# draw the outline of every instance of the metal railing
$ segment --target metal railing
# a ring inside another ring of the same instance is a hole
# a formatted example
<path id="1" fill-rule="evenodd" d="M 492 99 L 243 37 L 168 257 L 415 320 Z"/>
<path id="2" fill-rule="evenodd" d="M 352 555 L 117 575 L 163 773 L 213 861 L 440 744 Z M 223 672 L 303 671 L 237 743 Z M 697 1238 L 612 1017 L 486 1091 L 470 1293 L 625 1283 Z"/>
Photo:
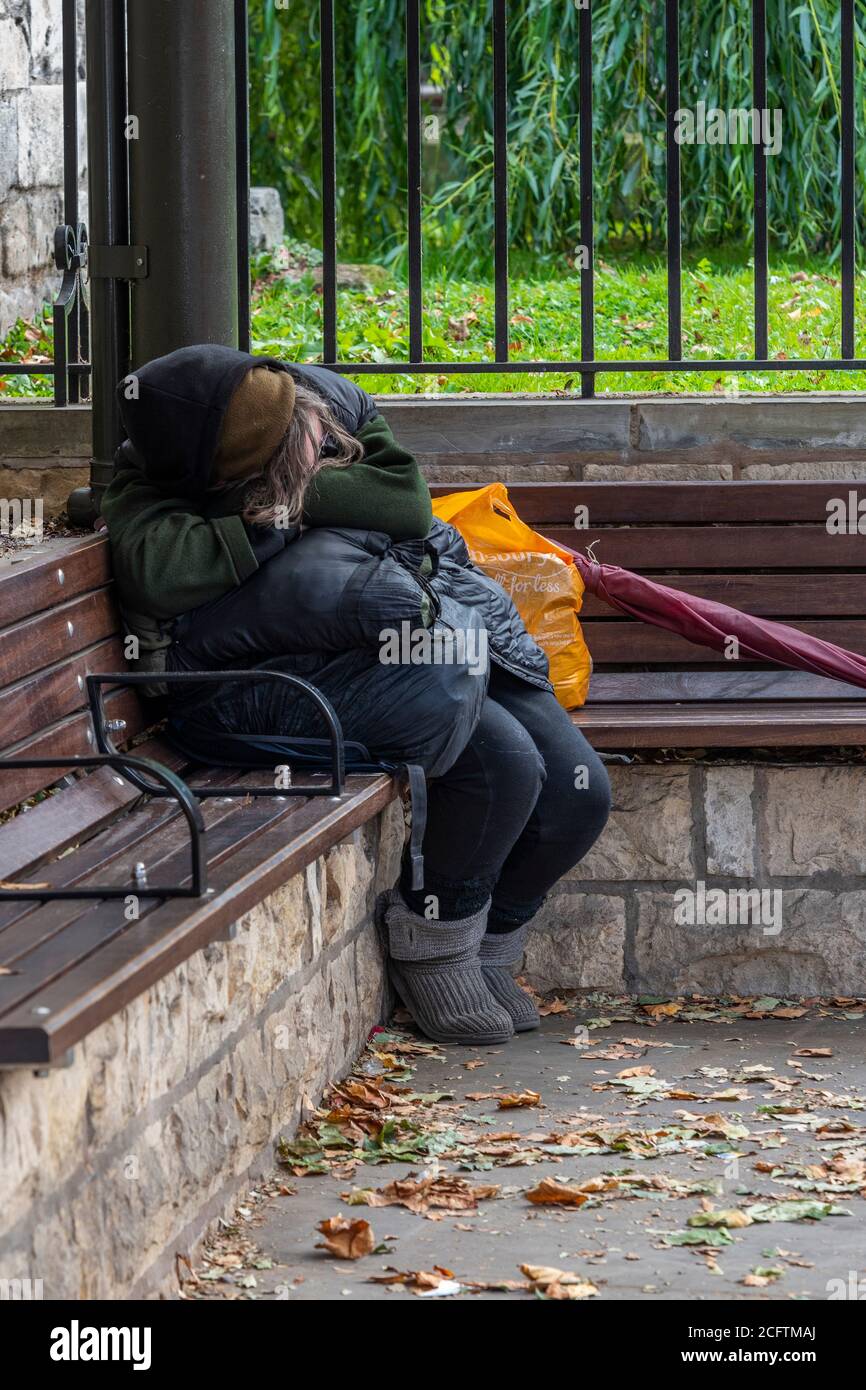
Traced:
<path id="1" fill-rule="evenodd" d="M 679 0 L 665 0 L 665 120 L 667 239 L 667 358 L 604 359 L 596 357 L 594 288 L 593 33 L 592 0 L 580 4 L 576 60 L 579 67 L 579 229 L 586 262 L 580 266 L 580 359 L 511 359 L 509 349 L 508 0 L 492 0 L 491 32 L 493 75 L 494 352 L 491 360 L 428 361 L 423 353 L 422 116 L 421 0 L 405 0 L 406 34 L 407 193 L 409 361 L 343 361 L 338 354 L 336 69 L 335 0 L 319 0 L 321 76 L 323 362 L 346 374 L 408 373 L 412 374 L 565 373 L 580 376 L 582 395 L 593 396 L 597 375 L 609 372 L 704 372 L 865 370 L 866 360 L 855 355 L 855 0 L 839 0 L 840 6 L 841 327 L 838 357 L 773 359 L 768 356 L 768 249 L 767 152 L 759 139 L 753 146 L 754 286 L 754 355 L 750 358 L 689 359 L 683 356 L 682 301 L 682 232 L 680 148 L 675 135 L 680 97 Z M 64 219 L 55 237 L 55 262 L 63 277 L 54 307 L 54 363 L 0 363 L 0 374 L 52 375 L 55 405 L 79 401 L 87 390 L 89 371 L 88 238 L 78 216 L 78 122 L 76 96 L 76 0 L 63 0 L 64 160 Z M 250 334 L 249 220 L 248 0 L 234 0 L 235 18 L 239 332 L 240 346 L 248 347 Z M 751 0 L 753 108 L 763 112 L 767 98 L 767 0 Z M 122 31 L 125 0 L 115 0 Z"/>
<path id="2" fill-rule="evenodd" d="M 588 255 L 580 270 L 580 360 L 510 360 L 508 337 L 509 305 L 508 154 L 508 0 L 492 0 L 494 287 L 494 361 L 424 361 L 422 343 L 423 304 L 422 281 L 420 90 L 420 0 L 406 0 L 407 114 L 407 221 L 408 243 L 409 361 L 348 362 L 337 356 L 335 94 L 334 0 L 320 0 L 321 68 L 323 300 L 323 357 L 325 365 L 349 374 L 414 373 L 458 374 L 558 372 L 580 375 L 583 396 L 592 396 L 599 372 L 703 372 L 864 370 L 866 360 L 855 356 L 855 39 L 854 0 L 840 0 L 841 290 L 841 332 L 838 358 L 768 358 L 768 246 L 767 153 L 760 139 L 754 145 L 754 357 L 694 360 L 682 356 L 682 239 L 680 147 L 676 139 L 676 114 L 680 105 L 679 0 L 665 0 L 665 118 L 667 241 L 667 322 L 668 354 L 666 359 L 600 359 L 595 356 L 593 161 L 593 29 L 592 0 L 580 4 L 577 61 L 579 65 L 579 218 L 581 243 Z M 767 99 L 767 0 L 752 0 L 752 107 L 763 112 Z"/>
<path id="3" fill-rule="evenodd" d="M 124 281 L 129 278 L 120 262 L 102 253 L 125 245 L 129 230 L 129 160 L 124 122 L 127 115 L 127 0 L 87 0 L 88 72 L 88 166 L 92 220 L 100 245 L 91 247 L 87 229 L 79 216 L 79 183 L 78 54 L 81 36 L 76 0 L 62 0 L 63 166 L 63 222 L 55 229 L 53 261 L 62 279 L 52 306 L 53 361 L 0 361 L 0 376 L 52 377 L 54 405 L 77 404 L 89 396 L 94 365 L 91 359 L 91 280 L 95 291 L 93 356 L 113 385 L 129 367 L 129 300 Z M 248 45 L 248 0 L 234 0 L 237 176 L 238 324 L 239 346 L 249 349 L 250 332 Z M 112 416 L 102 431 L 108 438 L 117 430 Z M 104 402 L 111 416 L 114 404 Z"/>
<path id="4" fill-rule="evenodd" d="M 89 371 L 89 305 L 85 282 L 88 249 L 86 228 L 79 218 L 78 160 L 79 132 L 77 99 L 78 53 L 78 29 L 75 0 L 62 0 L 63 154 L 63 222 L 55 230 L 53 256 L 55 268 L 61 273 L 61 283 L 52 308 L 54 349 L 52 363 L 0 362 L 0 375 L 52 376 L 54 385 L 54 403 L 59 406 L 79 402 L 87 393 Z"/>

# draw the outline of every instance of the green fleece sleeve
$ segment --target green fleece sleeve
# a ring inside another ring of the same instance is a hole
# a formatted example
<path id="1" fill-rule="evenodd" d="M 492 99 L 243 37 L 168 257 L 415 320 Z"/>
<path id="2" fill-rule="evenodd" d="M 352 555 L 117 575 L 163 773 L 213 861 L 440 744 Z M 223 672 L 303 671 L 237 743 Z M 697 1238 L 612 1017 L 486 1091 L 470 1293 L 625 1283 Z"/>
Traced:
<path id="1" fill-rule="evenodd" d="M 134 463 L 120 467 L 102 499 L 102 514 L 107 524 L 114 572 L 123 606 L 162 620 L 179 616 L 235 588 L 257 570 L 258 564 L 240 515 L 230 515 L 209 520 L 192 510 L 189 499 L 168 497 L 150 484 Z"/>
<path id="2" fill-rule="evenodd" d="M 432 509 L 429 488 L 414 457 L 399 445 L 382 416 L 377 416 L 361 428 L 357 437 L 364 444 L 365 455 L 362 460 L 343 468 L 325 466 L 316 474 L 308 488 L 305 501 L 304 522 L 310 526 L 338 526 L 382 531 L 396 541 L 424 538 L 432 524 Z"/>

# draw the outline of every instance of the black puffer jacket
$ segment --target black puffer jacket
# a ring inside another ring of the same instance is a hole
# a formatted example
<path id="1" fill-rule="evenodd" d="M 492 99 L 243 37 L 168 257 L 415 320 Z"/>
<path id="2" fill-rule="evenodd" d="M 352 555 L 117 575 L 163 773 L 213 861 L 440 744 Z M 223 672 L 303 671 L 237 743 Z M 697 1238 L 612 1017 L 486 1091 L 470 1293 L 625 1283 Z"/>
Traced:
<path id="1" fill-rule="evenodd" d="M 441 775 L 464 748 L 479 716 L 488 680 L 478 673 L 479 636 L 486 640 L 489 659 L 541 688 L 550 689 L 545 655 L 528 634 L 508 594 L 472 564 L 463 540 L 454 528 L 435 519 L 425 539 L 396 542 L 380 531 L 312 526 L 301 533 L 269 531 L 256 547 L 261 566 L 236 589 L 171 621 L 166 670 L 215 670 L 267 666 L 306 677 L 347 714 L 354 737 L 374 731 L 363 740 L 374 756 L 420 763 L 430 775 Z M 208 450 L 202 448 L 201 407 L 171 395 L 169 415 L 141 428 L 142 407 L 139 401 L 137 448 L 147 470 L 165 479 L 166 454 L 177 469 L 185 457 L 184 438 L 195 440 L 195 472 L 199 488 L 216 446 L 218 427 L 212 420 L 214 392 L 197 380 L 195 394 L 208 403 Z M 365 392 L 325 369 L 305 365 L 288 369 L 326 398 L 344 424 L 355 434 L 377 411 Z M 385 634 L 416 635 L 423 629 L 432 634 L 459 635 L 451 659 L 390 664 L 382 656 Z M 231 726 L 249 716 L 250 704 L 238 699 L 236 689 L 220 702 L 195 696 L 197 723 L 206 718 L 209 701 L 215 725 L 227 732 L 283 732 Z M 307 735 L 305 725 L 288 718 L 292 735 Z M 215 356 L 214 370 L 226 373 L 226 353 Z M 274 714 L 263 695 L 262 721 Z M 175 714 L 191 708 L 174 696 Z M 238 353 L 237 372 L 252 360 Z M 460 659 L 462 638 L 470 658 Z"/>

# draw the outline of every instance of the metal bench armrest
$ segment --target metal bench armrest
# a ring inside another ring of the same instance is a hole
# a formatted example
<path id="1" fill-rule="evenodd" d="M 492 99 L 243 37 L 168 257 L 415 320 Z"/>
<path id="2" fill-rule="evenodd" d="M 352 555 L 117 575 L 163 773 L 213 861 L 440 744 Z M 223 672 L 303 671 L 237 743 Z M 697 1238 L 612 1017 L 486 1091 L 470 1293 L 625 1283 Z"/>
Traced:
<path id="1" fill-rule="evenodd" d="M 53 888 L 41 884 L 0 885 L 0 901 L 31 898 L 46 901 L 62 899 L 109 898 L 127 898 L 131 893 L 158 898 L 181 897 L 201 897 L 207 892 L 206 871 L 203 838 L 205 828 L 200 808 L 190 788 L 178 775 L 154 760 L 111 751 L 91 755 L 44 758 L 0 758 L 0 770 L 45 767 L 69 768 L 109 766 L 140 790 L 143 786 L 138 774 L 147 774 L 156 781 L 162 795 L 172 797 L 177 801 L 189 828 L 191 845 L 191 882 L 189 886 L 174 885 L 150 887 L 146 884 L 92 886 L 73 888 Z M 150 787 L 146 782 L 143 788 L 149 791 Z"/>
<path id="2" fill-rule="evenodd" d="M 288 787 L 235 785 L 215 787 L 189 787 L 196 797 L 267 796 L 341 796 L 344 790 L 345 776 L 345 755 L 342 728 L 333 706 L 321 692 L 304 679 L 287 673 L 257 670 L 240 670 L 231 672 L 193 671 L 166 673 L 106 673 L 88 674 L 86 678 L 88 697 L 97 745 L 101 751 L 120 756 L 109 738 L 110 726 L 105 713 L 102 690 L 105 685 L 150 686 L 156 682 L 177 685 L 207 683 L 282 681 L 301 691 L 318 709 L 327 725 L 331 756 L 331 784 L 318 787 Z M 140 790 L 154 796 L 167 795 L 165 788 L 151 785 L 133 775 L 128 778 Z"/>

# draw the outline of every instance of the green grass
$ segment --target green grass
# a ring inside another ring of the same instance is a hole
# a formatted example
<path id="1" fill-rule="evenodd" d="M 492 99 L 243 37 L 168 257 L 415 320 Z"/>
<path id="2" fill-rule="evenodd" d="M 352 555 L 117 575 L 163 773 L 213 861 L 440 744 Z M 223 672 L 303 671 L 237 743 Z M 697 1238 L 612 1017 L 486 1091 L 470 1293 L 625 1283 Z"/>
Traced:
<path id="1" fill-rule="evenodd" d="M 618 255 L 597 261 L 595 288 L 596 357 L 607 359 L 667 358 L 666 267 L 659 258 Z M 718 256 L 686 258 L 682 282 L 684 355 L 696 359 L 748 357 L 753 353 L 753 283 L 750 263 Z M 826 262 L 779 261 L 772 266 L 769 290 L 770 356 L 778 358 L 819 358 L 839 355 L 841 286 L 833 268 Z M 580 286 L 578 272 L 566 266 L 529 273 L 518 263 L 511 268 L 510 359 L 579 359 Z M 493 356 L 494 300 L 492 284 L 452 279 L 442 272 L 426 277 L 424 296 L 424 354 L 427 359 L 452 362 L 489 360 Z M 372 293 L 353 290 L 338 291 L 338 349 L 342 360 L 370 362 L 408 358 L 408 296 L 403 284 L 390 278 Z M 319 359 L 323 300 L 310 275 L 298 281 L 266 277 L 255 288 L 254 350 L 310 361 Z M 370 391 L 437 394 L 473 391 L 547 391 L 579 389 L 580 381 L 565 372 L 425 375 L 391 372 L 359 375 L 356 379 Z M 722 392 L 734 386 L 734 373 L 690 372 L 614 372 L 597 374 L 596 392 Z M 736 374 L 738 391 L 859 390 L 866 388 L 866 372 L 752 372 Z M 862 274 L 857 281 L 858 342 L 866 345 L 866 303 Z"/>
<path id="2" fill-rule="evenodd" d="M 667 357 L 666 267 L 658 257 L 616 253 L 597 260 L 595 285 L 596 357 L 611 360 Z M 716 253 L 685 258 L 682 283 L 685 356 L 708 360 L 751 356 L 753 349 L 753 293 L 751 265 L 745 258 Z M 769 288 L 770 355 L 775 359 L 837 357 L 840 334 L 840 285 L 834 267 L 824 260 L 773 262 Z M 319 253 L 296 246 L 291 248 L 292 279 L 267 257 L 255 262 L 253 351 L 300 361 L 321 359 L 322 297 L 313 277 Z M 578 272 L 568 266 L 529 265 L 514 257 L 510 309 L 510 359 L 579 360 L 580 289 Z M 424 291 L 424 354 L 431 361 L 487 361 L 493 356 L 494 300 L 492 284 L 451 278 L 442 267 L 426 271 Z M 408 297 L 404 283 L 377 267 L 375 291 L 341 289 L 338 294 L 338 346 L 341 359 L 369 363 L 408 358 Z M 611 372 L 596 375 L 596 393 L 849 391 L 866 389 L 866 372 Z M 541 392 L 580 390 L 580 380 L 565 372 L 422 375 L 395 371 L 356 376 L 367 390 L 384 393 Z M 19 324 L 0 350 L 0 359 L 19 360 L 51 356 L 50 321 L 42 320 L 33 325 Z M 3 397 L 51 395 L 51 378 L 35 376 L 3 377 Z M 866 357 L 866 298 L 862 272 L 857 277 L 856 312 L 858 350 Z"/>

